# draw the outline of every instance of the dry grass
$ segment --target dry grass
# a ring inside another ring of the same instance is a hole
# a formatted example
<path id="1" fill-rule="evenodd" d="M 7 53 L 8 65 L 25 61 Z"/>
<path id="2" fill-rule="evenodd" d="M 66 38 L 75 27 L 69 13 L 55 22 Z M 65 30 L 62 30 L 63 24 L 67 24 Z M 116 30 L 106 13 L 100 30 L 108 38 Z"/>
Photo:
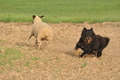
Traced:
<path id="1" fill-rule="evenodd" d="M 43 50 L 37 50 L 35 44 L 35 38 L 33 37 L 31 38 L 27 44 L 28 45 L 24 45 L 24 42 L 27 38 L 30 32 L 32 23 L 0 23 L 0 30 L 1 28 L 0 35 L 1 33 L 0 40 L 0 56 L 1 54 L 0 58 L 0 79 L 3 80 L 54 80 L 103 80 L 119 80 L 120 78 L 120 59 L 119 61 L 120 53 L 120 49 L 119 51 L 120 45 L 120 33 L 119 35 L 120 27 L 120 22 L 116 23 L 110 23 L 104 22 L 106 23 L 101 23 L 91 24 L 85 23 L 81 24 L 77 23 L 64 23 L 54 24 L 48 23 L 53 27 L 54 31 L 54 38 L 52 42 Z M 104 49 L 103 54 L 101 58 L 78 58 L 74 56 L 74 52 L 73 50 L 80 36 L 81 30 L 82 32 L 83 27 L 87 27 L 88 28 L 93 27 L 96 34 L 99 34 L 103 36 L 107 36 L 110 37 L 110 44 Z M 10 54 L 6 58 L 2 57 L 6 55 L 6 50 Z M 10 63 L 8 58 L 11 58 Z M 8 61 L 6 64 L 4 61 Z M 13 56 L 12 52 L 13 53 L 15 54 Z M 18 55 L 21 54 L 20 56 Z"/>

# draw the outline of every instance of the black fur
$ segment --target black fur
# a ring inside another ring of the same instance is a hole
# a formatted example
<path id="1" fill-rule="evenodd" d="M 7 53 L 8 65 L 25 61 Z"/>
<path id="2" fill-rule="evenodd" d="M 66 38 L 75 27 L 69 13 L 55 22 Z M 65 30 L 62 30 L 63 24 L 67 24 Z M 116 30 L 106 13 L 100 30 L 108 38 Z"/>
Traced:
<path id="1" fill-rule="evenodd" d="M 86 54 L 90 55 L 93 54 L 98 57 L 101 57 L 102 55 L 102 51 L 108 44 L 110 40 L 108 37 L 103 37 L 99 35 L 96 35 L 93 30 L 93 28 L 89 29 L 84 28 L 82 31 L 80 39 L 76 45 L 75 49 L 77 52 L 78 48 L 81 48 L 84 52 L 79 56 L 82 57 Z"/>

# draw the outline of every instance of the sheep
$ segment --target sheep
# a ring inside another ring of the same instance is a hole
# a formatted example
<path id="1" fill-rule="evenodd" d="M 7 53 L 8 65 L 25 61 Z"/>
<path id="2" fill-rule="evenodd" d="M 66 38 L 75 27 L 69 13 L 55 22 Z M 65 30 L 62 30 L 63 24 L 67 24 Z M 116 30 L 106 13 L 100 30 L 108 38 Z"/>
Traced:
<path id="1" fill-rule="evenodd" d="M 25 42 L 26 43 L 27 43 L 29 39 L 33 36 L 36 38 L 36 42 L 34 42 L 38 45 L 38 49 L 42 48 L 41 47 L 42 42 L 45 41 L 48 43 L 50 41 L 52 41 L 53 37 L 53 30 L 51 26 L 44 22 L 42 22 L 41 18 L 45 16 L 44 15 L 42 16 L 33 15 L 32 18 L 33 16 L 33 23 L 32 30 L 29 37 L 28 38 Z"/>

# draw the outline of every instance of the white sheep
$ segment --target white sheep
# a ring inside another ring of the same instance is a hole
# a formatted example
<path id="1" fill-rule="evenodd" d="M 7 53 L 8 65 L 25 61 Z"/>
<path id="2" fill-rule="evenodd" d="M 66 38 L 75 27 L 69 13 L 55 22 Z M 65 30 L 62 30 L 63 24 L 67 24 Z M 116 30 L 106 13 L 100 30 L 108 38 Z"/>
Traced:
<path id="1" fill-rule="evenodd" d="M 32 16 L 33 18 L 33 24 L 31 33 L 27 40 L 24 42 L 27 43 L 29 39 L 33 36 L 36 38 L 36 44 L 38 45 L 38 49 L 40 49 L 42 42 L 43 41 L 45 40 L 48 44 L 48 41 L 52 41 L 53 35 L 53 30 L 51 26 L 44 22 L 42 22 L 41 18 L 45 16 L 38 16 L 34 15 Z"/>

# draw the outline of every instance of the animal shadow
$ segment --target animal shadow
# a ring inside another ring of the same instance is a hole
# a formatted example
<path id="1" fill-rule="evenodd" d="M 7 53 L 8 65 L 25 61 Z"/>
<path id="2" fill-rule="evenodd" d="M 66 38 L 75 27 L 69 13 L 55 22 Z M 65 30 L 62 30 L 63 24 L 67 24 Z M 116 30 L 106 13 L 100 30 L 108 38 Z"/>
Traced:
<path id="1" fill-rule="evenodd" d="M 34 45 L 26 44 L 23 42 L 19 42 L 15 43 L 15 44 L 20 47 L 26 46 L 29 47 L 34 47 L 38 45 Z"/>
<path id="2" fill-rule="evenodd" d="M 74 54 L 74 50 L 73 51 L 69 51 L 65 52 L 65 54 L 69 55 L 73 57 L 77 56 L 75 55 Z"/>

